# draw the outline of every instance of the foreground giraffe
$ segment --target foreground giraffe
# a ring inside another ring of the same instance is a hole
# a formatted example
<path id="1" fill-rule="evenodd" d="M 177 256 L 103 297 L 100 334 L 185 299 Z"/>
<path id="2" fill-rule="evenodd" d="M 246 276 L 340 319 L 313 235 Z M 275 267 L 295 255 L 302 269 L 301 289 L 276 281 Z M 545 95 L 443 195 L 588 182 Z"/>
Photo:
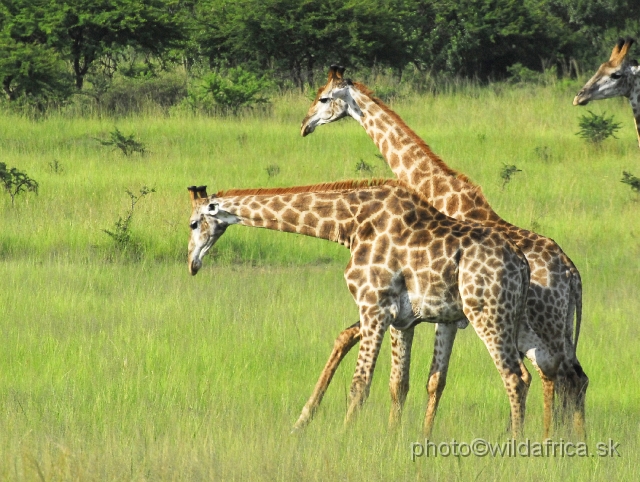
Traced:
<path id="1" fill-rule="evenodd" d="M 375 365 L 384 334 L 390 326 L 402 333 L 421 321 L 450 325 L 466 318 L 486 346 L 503 380 L 511 406 L 511 425 L 514 438 L 520 433 L 523 423 L 529 375 L 521 361 L 516 342 L 526 302 L 529 272 L 526 259 L 504 234 L 495 229 L 452 219 L 438 212 L 420 196 L 397 181 L 347 182 L 292 188 L 230 190 L 207 197 L 205 187 L 189 187 L 192 201 L 191 230 L 188 258 L 190 274 L 195 275 L 201 267 L 203 257 L 230 225 L 237 224 L 301 234 L 334 241 L 347 247 L 352 255 L 343 275 L 359 309 L 360 321 L 359 333 L 360 345 L 355 373 L 351 385 L 347 422 L 368 396 Z"/>
<path id="2" fill-rule="evenodd" d="M 609 60 L 601 65 L 595 74 L 584 86 L 574 98 L 573 105 L 585 105 L 590 101 L 622 96 L 627 97 L 632 107 L 639 146 L 640 146 L 640 68 L 637 61 L 628 57 L 629 50 L 634 41 L 632 38 L 619 39 L 613 50 Z"/>
<path id="3" fill-rule="evenodd" d="M 544 437 L 549 436 L 552 417 L 554 389 L 561 397 L 563 409 L 560 415 L 573 411 L 574 428 L 580 436 L 584 436 L 584 400 L 588 379 L 575 356 L 581 318 L 582 291 L 580 275 L 573 263 L 554 241 L 506 222 L 494 212 L 478 186 L 473 185 L 466 177 L 448 167 L 402 120 L 399 116 L 371 94 L 365 86 L 343 78 L 344 67 L 331 66 L 327 85 L 320 88 L 301 126 L 301 134 L 305 136 L 313 132 L 316 127 L 350 116 L 360 123 L 375 143 L 398 178 L 419 193 L 440 212 L 459 220 L 482 223 L 506 234 L 526 255 L 531 271 L 531 280 L 528 293 L 527 321 L 518 339 L 518 347 L 534 365 L 542 380 L 544 401 Z M 423 430 L 427 436 L 431 433 L 435 413 L 445 385 L 449 360 L 457 329 L 456 324 L 436 325 L 434 354 L 427 387 L 429 397 Z M 409 388 L 409 368 L 412 334 L 392 331 L 393 356 L 390 389 L 392 398 L 391 423 L 397 423 Z M 298 429 L 309 422 L 342 358 L 357 341 L 358 331 L 353 326 L 341 334 L 312 394 L 296 424 Z M 576 341 L 572 340 L 574 311 L 576 315 Z"/>

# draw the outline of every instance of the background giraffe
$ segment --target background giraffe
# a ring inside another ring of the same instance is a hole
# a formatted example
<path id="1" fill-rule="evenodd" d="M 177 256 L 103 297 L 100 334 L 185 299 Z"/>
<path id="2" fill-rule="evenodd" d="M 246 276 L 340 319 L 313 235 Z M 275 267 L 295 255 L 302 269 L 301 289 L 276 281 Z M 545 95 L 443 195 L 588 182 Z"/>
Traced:
<path id="1" fill-rule="evenodd" d="M 590 101 L 622 96 L 627 97 L 631 105 L 633 112 L 639 146 L 640 146 L 640 68 L 637 61 L 629 58 L 628 54 L 631 46 L 635 41 L 631 38 L 624 39 L 620 38 L 614 47 L 609 60 L 601 65 L 593 76 L 584 86 L 574 98 L 573 105 L 586 105 Z"/>
<path id="2" fill-rule="evenodd" d="M 313 132 L 316 127 L 350 116 L 358 121 L 376 144 L 396 176 L 423 195 L 437 210 L 457 219 L 476 222 L 501 230 L 515 242 L 527 257 L 531 270 L 527 313 L 528 325 L 521 331 L 518 346 L 534 364 L 542 380 L 544 397 L 544 435 L 548 437 L 552 417 L 554 389 L 560 394 L 563 408 L 562 414 L 573 412 L 574 427 L 582 436 L 584 423 L 584 400 L 588 379 L 576 357 L 576 347 L 580 328 L 582 287 L 579 272 L 569 258 L 554 241 L 506 222 L 495 213 L 478 187 L 474 185 L 464 176 L 450 168 L 405 124 L 399 116 L 371 94 L 365 86 L 343 78 L 344 67 L 331 66 L 327 84 L 320 88 L 301 126 L 301 134 L 305 136 Z M 456 332 L 456 325 L 437 326 L 434 353 L 427 389 L 429 398 L 425 419 L 425 433 L 430 433 L 439 400 L 445 385 L 450 355 Z M 395 344 L 405 344 L 405 349 L 395 351 L 405 356 L 393 358 L 390 385 L 392 400 L 391 420 L 395 421 L 400 414 L 409 386 L 410 341 L 399 337 Z M 307 413 L 313 414 L 332 375 L 345 351 L 336 346 L 298 422 L 300 427 L 309 421 Z M 356 343 L 348 337 L 356 332 L 347 330 L 340 338 L 348 344 Z M 576 315 L 576 340 L 572 340 L 574 311 Z"/>
<path id="3" fill-rule="evenodd" d="M 504 234 L 495 229 L 452 219 L 438 212 L 420 196 L 397 181 L 364 182 L 360 181 L 291 188 L 232 190 L 207 197 L 205 188 L 190 187 L 193 211 L 190 219 L 189 270 L 194 276 L 202 266 L 202 258 L 230 225 L 237 224 L 303 234 L 337 242 L 351 249 L 351 258 L 343 275 L 360 311 L 360 345 L 357 364 L 350 391 L 351 400 L 347 415 L 348 421 L 368 396 L 374 368 L 384 334 L 390 326 L 402 332 L 421 322 L 452 324 L 466 317 L 485 344 L 503 380 L 511 405 L 512 432 L 516 437 L 522 428 L 529 377 L 519 355 L 516 341 L 526 302 L 529 272 L 526 259 Z"/>

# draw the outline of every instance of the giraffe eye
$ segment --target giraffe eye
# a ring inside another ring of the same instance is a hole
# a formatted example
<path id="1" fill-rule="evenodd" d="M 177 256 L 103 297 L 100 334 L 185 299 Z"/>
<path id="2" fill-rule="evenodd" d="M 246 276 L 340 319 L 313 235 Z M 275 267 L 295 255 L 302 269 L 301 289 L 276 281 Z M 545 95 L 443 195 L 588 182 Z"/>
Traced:
<path id="1" fill-rule="evenodd" d="M 324 103 L 328 102 L 330 99 L 328 97 L 324 97 L 319 99 L 319 102 Z"/>
<path id="2" fill-rule="evenodd" d="M 196 221 L 195 221 L 190 224 L 190 226 L 191 230 L 195 230 L 198 226 L 198 222 Z"/>
<path id="3" fill-rule="evenodd" d="M 622 74 L 618 72 L 615 72 L 610 75 L 611 78 L 615 80 L 620 79 L 622 76 Z"/>

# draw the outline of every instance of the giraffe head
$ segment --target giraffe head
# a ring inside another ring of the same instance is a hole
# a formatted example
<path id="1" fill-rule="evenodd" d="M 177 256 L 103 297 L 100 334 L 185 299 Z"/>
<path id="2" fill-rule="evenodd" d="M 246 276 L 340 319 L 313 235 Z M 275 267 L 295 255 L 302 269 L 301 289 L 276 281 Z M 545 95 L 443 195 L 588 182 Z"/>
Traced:
<path id="1" fill-rule="evenodd" d="M 191 275 L 196 275 L 202 265 L 202 259 L 207 252 L 224 233 L 228 226 L 237 222 L 236 217 L 221 209 L 215 195 L 207 196 L 206 186 L 192 186 L 188 188 L 190 194 L 192 205 L 192 213 L 190 219 L 190 238 L 188 248 L 188 261 L 189 271 Z"/>
<path id="2" fill-rule="evenodd" d="M 589 80 L 575 97 L 573 101 L 573 105 L 585 105 L 592 100 L 597 100 L 621 96 L 629 97 L 632 89 L 634 76 L 640 72 L 637 61 L 629 58 L 628 53 L 630 48 L 634 41 L 630 38 L 624 39 L 620 38 L 613 49 L 610 59 L 601 65 L 593 77 Z"/>
<path id="3" fill-rule="evenodd" d="M 329 69 L 328 80 L 327 84 L 319 89 L 315 99 L 301 125 L 301 134 L 303 137 L 313 132 L 317 126 L 333 122 L 350 115 L 355 118 L 362 116 L 362 112 L 350 95 L 350 90 L 353 84 L 350 80 L 343 77 L 345 68 L 333 64 Z"/>

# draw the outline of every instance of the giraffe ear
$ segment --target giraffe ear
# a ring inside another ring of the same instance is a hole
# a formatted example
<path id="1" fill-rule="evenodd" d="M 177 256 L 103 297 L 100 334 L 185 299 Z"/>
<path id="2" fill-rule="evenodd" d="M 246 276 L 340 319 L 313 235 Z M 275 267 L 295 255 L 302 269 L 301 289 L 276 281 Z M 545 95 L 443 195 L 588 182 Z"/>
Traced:
<path id="1" fill-rule="evenodd" d="M 208 196 L 206 190 L 206 186 L 190 186 L 186 189 L 188 189 L 190 195 L 191 203 L 192 201 L 192 206 L 195 206 L 195 202 L 197 199 L 201 199 L 209 197 Z"/>
<path id="2" fill-rule="evenodd" d="M 627 37 L 623 45 L 620 50 L 620 57 L 623 58 L 626 56 L 630 48 L 633 44 L 634 43 L 634 39 L 629 37 Z"/>
<path id="3" fill-rule="evenodd" d="M 616 45 L 613 50 L 609 61 L 611 62 L 613 66 L 617 66 L 621 64 L 625 58 L 634 42 L 633 38 L 628 37 L 625 39 L 619 39 Z"/>
<path id="4" fill-rule="evenodd" d="M 342 76 L 345 70 L 345 68 L 336 64 L 332 64 L 330 67 L 329 71 L 328 78 L 329 81 L 342 79 Z"/>
<path id="5" fill-rule="evenodd" d="M 609 60 L 611 61 L 616 59 L 619 55 L 620 51 L 624 45 L 625 41 L 623 38 L 619 38 L 616 44 L 613 49 Z"/>

